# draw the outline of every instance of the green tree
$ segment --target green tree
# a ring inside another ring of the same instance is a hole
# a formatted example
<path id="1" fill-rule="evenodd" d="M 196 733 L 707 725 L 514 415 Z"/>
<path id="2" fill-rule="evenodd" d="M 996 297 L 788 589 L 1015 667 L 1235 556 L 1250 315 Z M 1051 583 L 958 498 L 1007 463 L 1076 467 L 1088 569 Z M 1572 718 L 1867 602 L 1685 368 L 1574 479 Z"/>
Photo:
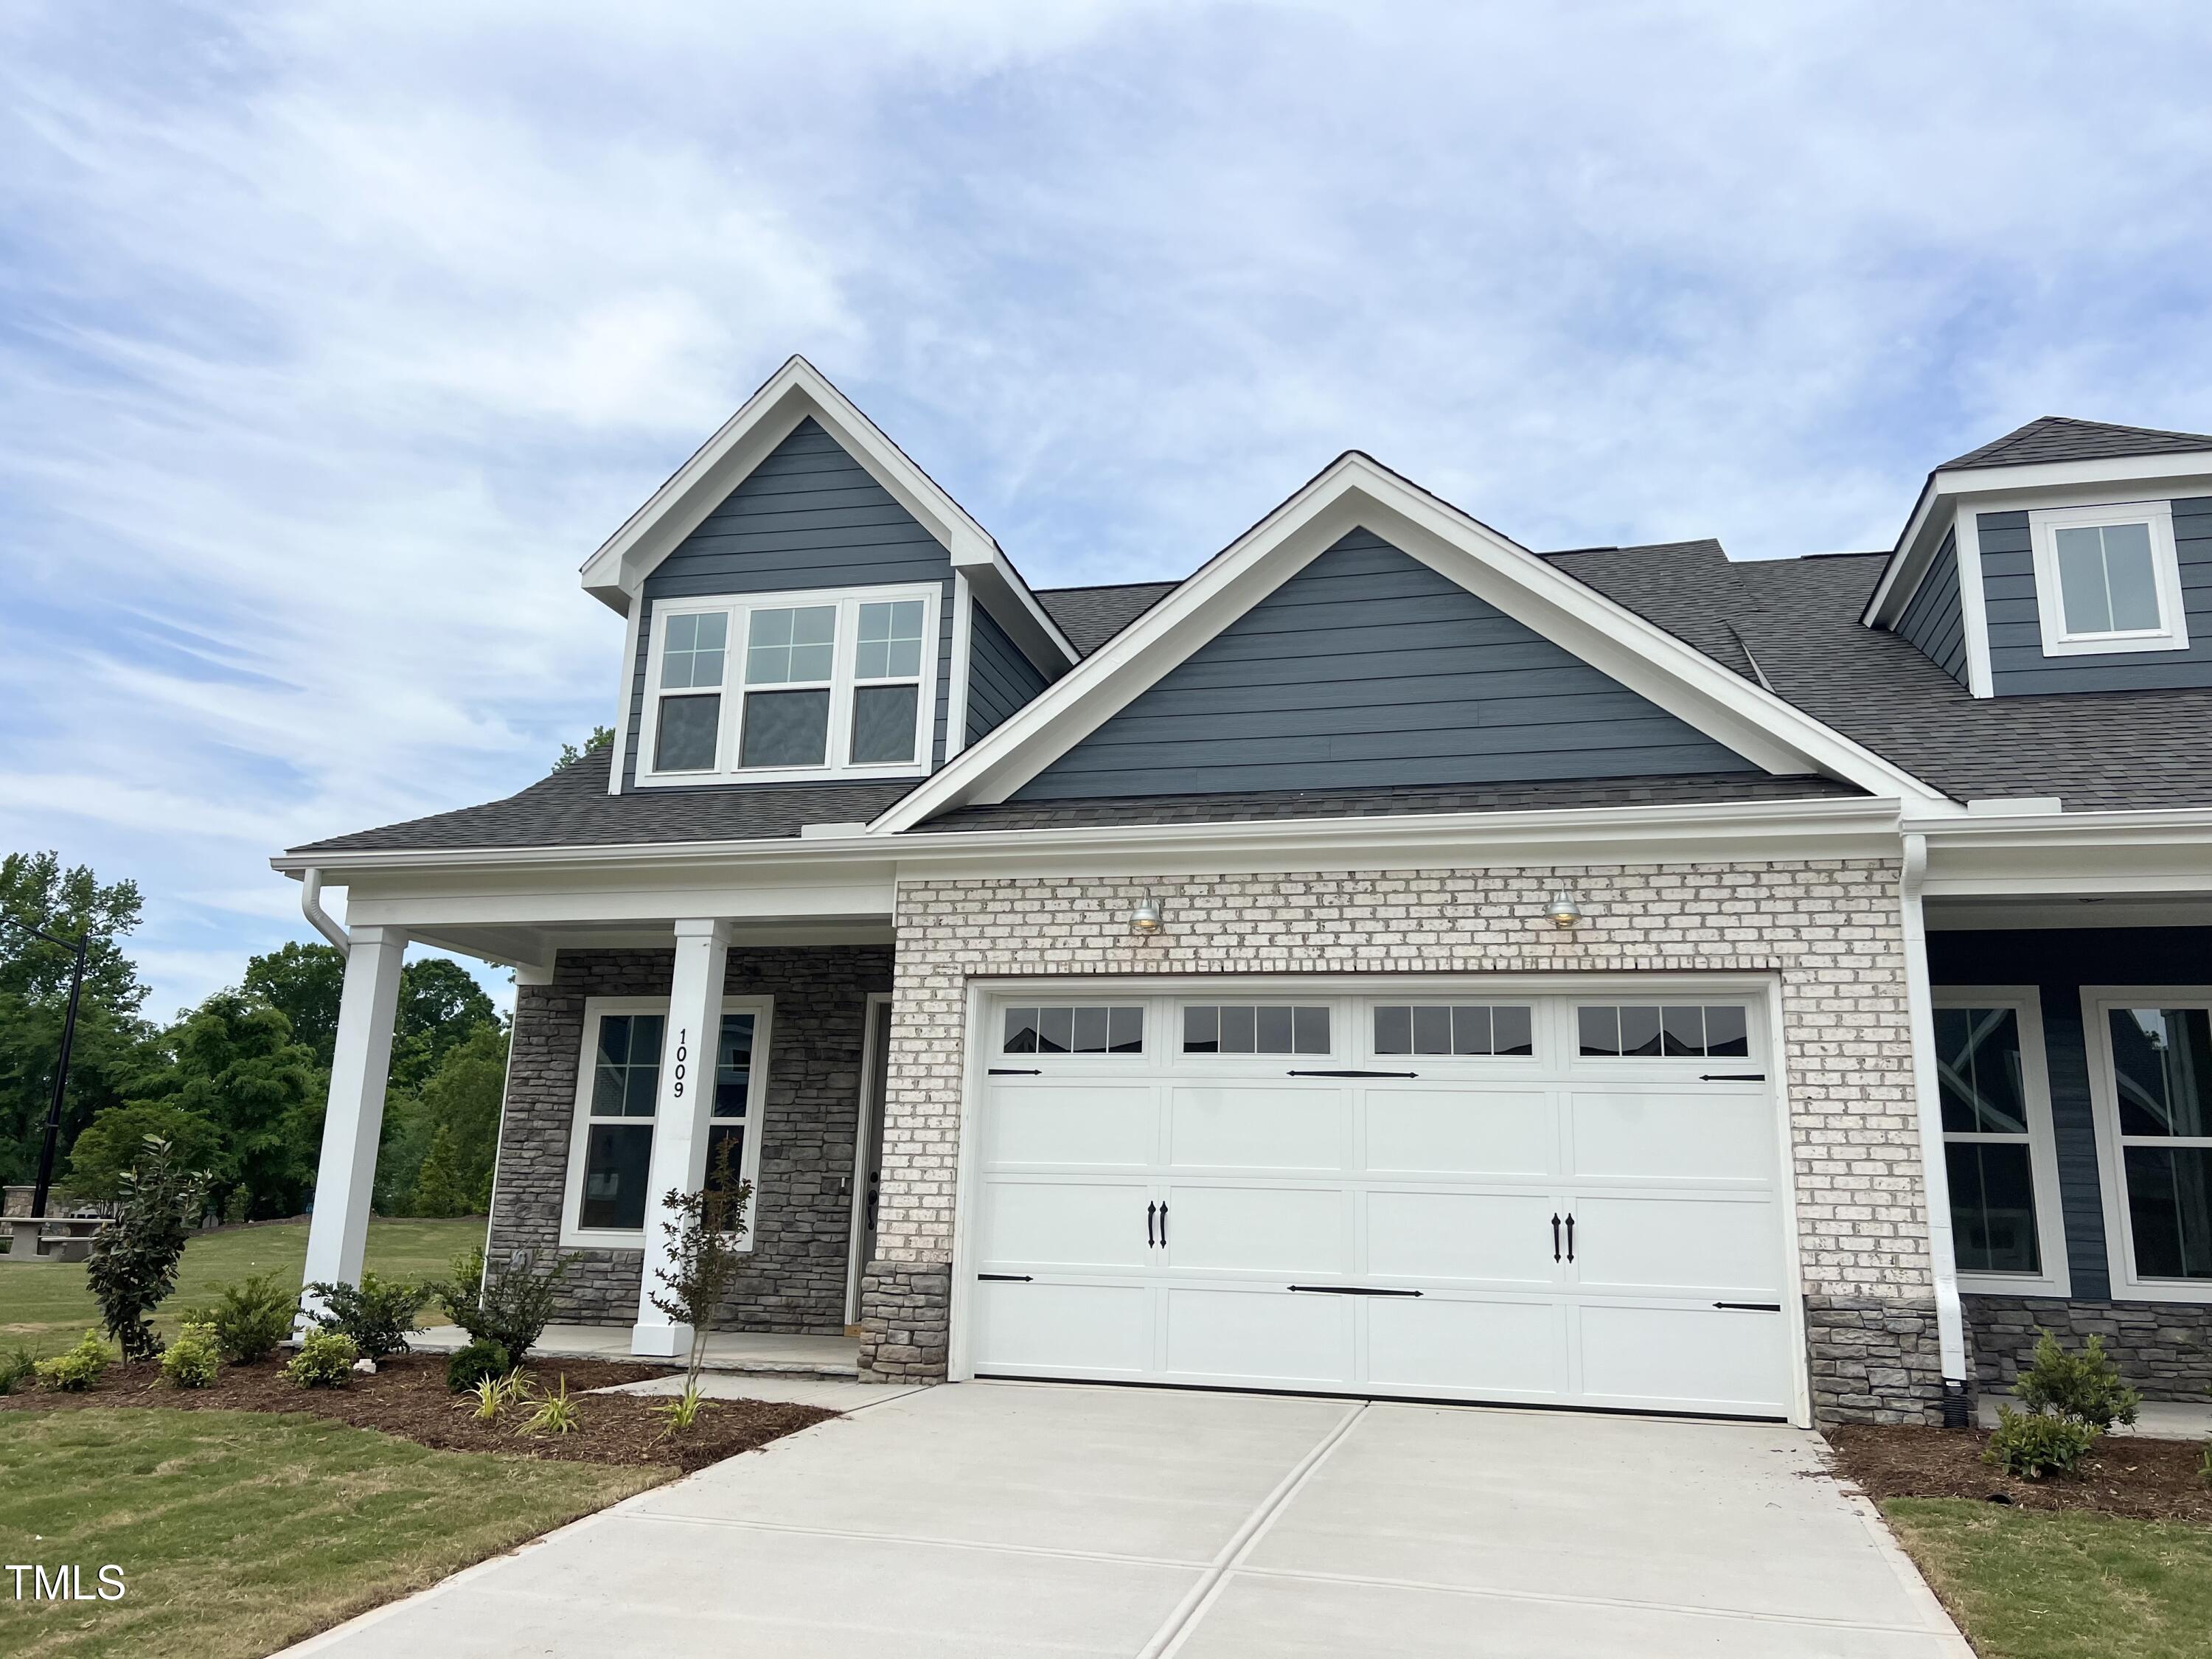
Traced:
<path id="1" fill-rule="evenodd" d="M 48 852 L 0 856 L 0 1181 L 27 1181 L 34 1171 L 50 1097 L 73 963 L 71 951 L 40 941 L 26 929 L 32 924 L 69 940 L 89 931 L 91 937 L 58 1151 L 66 1155 L 80 1130 L 100 1111 L 119 1102 L 139 1066 L 151 1030 L 140 1013 L 148 992 L 118 941 L 140 921 L 141 896 L 131 881 L 101 884 L 88 866 L 62 867 L 58 854 Z"/>
<path id="2" fill-rule="evenodd" d="M 563 744 L 554 764 L 554 771 L 564 769 L 591 755 L 609 750 L 612 744 L 615 734 L 612 726 L 596 726 L 580 749 L 571 744 Z"/>
<path id="3" fill-rule="evenodd" d="M 437 1072 L 425 1083 L 414 1105 L 431 1130 L 426 1152 L 415 1183 L 410 1212 L 428 1217 L 483 1213 L 489 1201 L 509 1041 L 508 1030 L 497 1024 L 484 1024 L 448 1053 Z"/>
<path id="4" fill-rule="evenodd" d="M 298 1213 L 313 1182 L 319 1154 L 323 1106 L 312 1051 L 292 1040 L 290 1023 L 280 1008 L 235 989 L 213 994 L 161 1036 L 170 1064 L 149 1074 L 143 1096 L 130 1103 L 162 1104 L 204 1118 L 217 1127 L 222 1148 L 212 1171 L 220 1187 L 242 1189 L 246 1213 L 254 1218 Z"/>
<path id="5" fill-rule="evenodd" d="M 331 1065 L 344 971 L 344 957 L 328 944 L 306 944 L 289 941 L 278 951 L 250 957 L 243 975 L 241 988 L 284 1012 L 290 1024 L 293 1039 L 311 1049 L 316 1065 L 326 1073 Z"/>
<path id="6" fill-rule="evenodd" d="M 497 1013 L 489 998 L 465 968 L 447 958 L 428 957 L 406 964 L 401 975 L 389 1087 L 410 1092 L 420 1089 L 454 1048 L 483 1025 L 497 1024 Z"/>
<path id="7" fill-rule="evenodd" d="M 76 1138 L 68 1167 L 67 1188 L 74 1196 L 112 1200 L 119 1195 L 126 1176 L 140 1159 L 149 1139 L 169 1143 L 182 1166 L 195 1170 L 213 1170 L 222 1160 L 222 1133 L 208 1118 L 167 1102 L 143 1101 L 112 1107 L 100 1112 Z"/>

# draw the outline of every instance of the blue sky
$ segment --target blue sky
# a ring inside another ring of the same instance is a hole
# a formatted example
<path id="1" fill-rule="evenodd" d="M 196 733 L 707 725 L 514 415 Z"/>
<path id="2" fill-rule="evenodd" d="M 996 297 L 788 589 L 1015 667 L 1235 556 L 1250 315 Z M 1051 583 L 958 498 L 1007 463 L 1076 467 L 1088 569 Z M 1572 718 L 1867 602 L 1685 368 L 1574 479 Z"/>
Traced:
<path id="1" fill-rule="evenodd" d="M 1537 548 L 1716 535 L 1740 558 L 1887 545 L 1929 466 L 2041 413 L 2212 429 L 2212 127 L 2203 114 L 2212 9 L 2178 5 L 946 3 L 775 5 L 129 5 L 27 0 L 0 14 L 0 848 L 52 848 L 146 891 L 138 953 L 161 1015 L 236 977 L 246 954 L 301 936 L 296 888 L 264 863 L 283 845 L 512 793 L 611 709 L 618 624 L 576 586 L 577 564 L 781 359 L 803 350 L 953 492 L 1041 586 L 1182 575 L 1346 447 L 1359 447 Z"/>

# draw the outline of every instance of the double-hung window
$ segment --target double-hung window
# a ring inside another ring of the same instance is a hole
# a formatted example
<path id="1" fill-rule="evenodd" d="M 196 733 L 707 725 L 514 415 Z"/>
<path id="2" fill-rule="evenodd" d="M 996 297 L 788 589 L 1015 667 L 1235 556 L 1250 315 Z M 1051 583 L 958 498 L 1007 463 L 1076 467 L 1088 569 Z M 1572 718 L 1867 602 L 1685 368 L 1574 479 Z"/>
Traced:
<path id="1" fill-rule="evenodd" d="M 2037 990 L 2030 988 L 1937 988 L 1933 1025 L 1954 1259 L 1963 1285 L 1984 1292 L 2067 1295 L 2069 1280 Z"/>
<path id="2" fill-rule="evenodd" d="M 924 586 L 661 601 L 653 612 L 638 781 L 642 785 L 915 775 L 927 769 L 935 714 L 940 591 Z"/>
<path id="3" fill-rule="evenodd" d="M 657 1137 L 665 1130 L 659 1098 L 663 1064 L 671 1039 L 666 999 L 606 998 L 586 1001 L 562 1230 L 564 1246 L 641 1249 L 659 1194 L 653 1187 L 653 1157 Z M 684 1185 L 713 1184 L 723 1165 L 739 1180 L 758 1187 L 760 1127 L 772 1005 L 766 998 L 731 998 L 723 1003 L 711 1089 L 686 1089 L 682 1102 L 693 1150 Z M 753 1233 L 749 1228 L 739 1247 L 750 1249 Z"/>
<path id="4" fill-rule="evenodd" d="M 2114 1295 L 2149 1300 L 2212 1301 L 2212 987 L 2129 989 L 2085 988 L 2083 994 Z"/>
<path id="5" fill-rule="evenodd" d="M 2039 510 L 2030 514 L 2030 529 L 2044 654 L 2049 656 L 2187 649 L 2189 643 L 2170 504 L 2163 501 Z"/>

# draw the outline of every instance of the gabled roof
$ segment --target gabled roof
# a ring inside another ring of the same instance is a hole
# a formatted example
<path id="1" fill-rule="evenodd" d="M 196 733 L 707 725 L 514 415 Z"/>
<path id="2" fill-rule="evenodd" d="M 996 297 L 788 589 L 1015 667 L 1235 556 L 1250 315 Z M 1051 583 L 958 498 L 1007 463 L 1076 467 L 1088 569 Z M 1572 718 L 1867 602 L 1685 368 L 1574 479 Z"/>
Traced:
<path id="1" fill-rule="evenodd" d="M 1037 598 L 1083 656 L 1091 654 L 1181 585 L 1178 581 L 1135 583 L 1039 591 Z"/>
<path id="2" fill-rule="evenodd" d="M 2212 451 L 2212 435 L 2145 428 L 2056 416 L 2040 416 L 2010 433 L 1943 464 L 1940 471 Z"/>

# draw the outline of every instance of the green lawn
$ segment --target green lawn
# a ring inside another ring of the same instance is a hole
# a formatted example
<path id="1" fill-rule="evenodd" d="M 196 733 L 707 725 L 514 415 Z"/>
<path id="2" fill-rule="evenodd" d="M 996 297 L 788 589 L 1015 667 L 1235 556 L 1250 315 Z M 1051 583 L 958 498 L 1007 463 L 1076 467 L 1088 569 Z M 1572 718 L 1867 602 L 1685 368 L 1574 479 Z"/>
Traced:
<path id="1" fill-rule="evenodd" d="M 88 1596 L 105 1563 L 121 1566 L 126 1594 L 118 1601 L 50 1602 L 12 1598 L 10 1577 L 0 1574 L 0 1656 L 191 1655 L 195 1659 L 260 1656 L 665 1479 L 669 1471 L 441 1451 L 323 1419 L 248 1413 L 127 1408 L 0 1413 L 0 1546 L 9 1562 L 81 1565 Z"/>
<path id="2" fill-rule="evenodd" d="M 42 1356 L 64 1348 L 100 1322 L 96 1306 L 87 1291 L 84 1264 L 19 1263 L 0 1258 L 0 1352 L 25 1343 Z M 211 1285 L 270 1272 L 296 1285 L 303 1270 L 307 1224 L 290 1221 L 228 1230 L 196 1237 L 185 1250 L 178 1288 L 155 1317 L 164 1335 L 173 1329 L 181 1310 L 204 1297 Z M 368 1234 L 366 1265 L 381 1273 L 419 1278 L 442 1272 L 451 1257 L 482 1241 L 486 1225 L 482 1217 L 454 1219 L 371 1219 Z"/>
<path id="3" fill-rule="evenodd" d="M 1887 1499 L 1880 1507 L 1984 1659 L 2196 1659 L 2212 1655 L 2212 1528 L 2180 1522 L 2148 1522 L 2080 1511 L 2051 1512 L 2008 1509 L 1972 1499 Z"/>

